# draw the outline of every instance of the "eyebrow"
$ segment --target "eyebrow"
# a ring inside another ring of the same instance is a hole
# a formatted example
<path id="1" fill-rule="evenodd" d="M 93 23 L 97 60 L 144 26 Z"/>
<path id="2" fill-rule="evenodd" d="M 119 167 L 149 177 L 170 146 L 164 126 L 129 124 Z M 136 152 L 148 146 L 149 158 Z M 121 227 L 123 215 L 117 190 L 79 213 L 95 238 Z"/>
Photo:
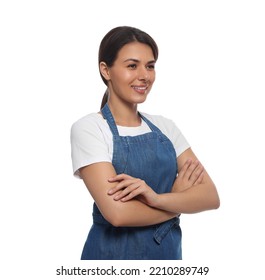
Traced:
<path id="1" fill-rule="evenodd" d="M 126 59 L 124 62 L 124 63 L 130 61 L 137 63 L 141 62 L 140 61 L 140 60 L 132 58 L 128 58 L 130 59 Z M 147 64 L 153 63 L 157 62 L 154 60 L 150 60 L 152 61 L 148 61 Z"/>

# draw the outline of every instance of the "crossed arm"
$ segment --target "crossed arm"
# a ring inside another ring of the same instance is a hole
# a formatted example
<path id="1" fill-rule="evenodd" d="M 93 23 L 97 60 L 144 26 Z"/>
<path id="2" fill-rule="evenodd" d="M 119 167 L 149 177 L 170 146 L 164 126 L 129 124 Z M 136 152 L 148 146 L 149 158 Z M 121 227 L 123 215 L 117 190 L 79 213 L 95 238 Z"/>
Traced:
<path id="1" fill-rule="evenodd" d="M 145 226 L 159 223 L 170 219 L 181 213 L 194 213 L 218 208 L 220 203 L 217 191 L 212 180 L 191 149 L 186 149 L 177 159 L 180 172 L 177 177 L 170 193 L 160 194 L 155 193 L 144 181 L 138 178 L 134 178 L 125 174 L 119 174 L 117 175 L 112 164 L 107 162 L 95 163 L 80 169 L 81 176 L 90 193 L 105 219 L 115 226 Z"/>

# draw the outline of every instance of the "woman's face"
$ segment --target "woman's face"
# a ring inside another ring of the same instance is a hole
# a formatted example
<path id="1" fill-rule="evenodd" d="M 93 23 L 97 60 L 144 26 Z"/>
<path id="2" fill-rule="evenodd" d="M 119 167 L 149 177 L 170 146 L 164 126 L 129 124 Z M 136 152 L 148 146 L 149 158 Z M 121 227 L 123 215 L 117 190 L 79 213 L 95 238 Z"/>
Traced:
<path id="1" fill-rule="evenodd" d="M 136 42 L 132 42 L 122 47 L 112 67 L 108 68 L 108 85 L 110 93 L 111 99 L 114 97 L 117 100 L 128 103 L 136 104 L 144 102 L 147 96 L 150 91 L 155 80 L 155 61 L 153 53 L 151 48 L 147 45 L 142 43 Z"/>

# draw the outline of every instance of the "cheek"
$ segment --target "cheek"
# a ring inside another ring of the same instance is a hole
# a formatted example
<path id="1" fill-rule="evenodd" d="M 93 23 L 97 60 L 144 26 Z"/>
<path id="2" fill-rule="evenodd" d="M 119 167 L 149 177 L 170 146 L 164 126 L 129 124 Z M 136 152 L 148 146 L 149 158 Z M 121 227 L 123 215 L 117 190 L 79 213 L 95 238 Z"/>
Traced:
<path id="1" fill-rule="evenodd" d="M 120 73 L 116 75 L 115 76 L 114 78 L 117 82 L 123 84 L 121 83 L 126 83 L 132 81 L 130 80 L 134 79 L 133 75 L 130 73 L 124 71 L 124 72 L 120 74 Z"/>
<path id="2" fill-rule="evenodd" d="M 150 80 L 153 84 L 156 78 L 156 74 L 154 71 L 150 76 Z"/>

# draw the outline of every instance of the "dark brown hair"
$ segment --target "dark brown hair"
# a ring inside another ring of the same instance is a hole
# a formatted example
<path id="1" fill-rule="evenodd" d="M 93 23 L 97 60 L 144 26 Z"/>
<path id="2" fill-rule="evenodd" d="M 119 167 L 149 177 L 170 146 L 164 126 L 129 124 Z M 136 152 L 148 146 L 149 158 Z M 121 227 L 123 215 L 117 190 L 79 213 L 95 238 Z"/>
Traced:
<path id="1" fill-rule="evenodd" d="M 143 43 L 151 47 L 155 61 L 158 57 L 158 48 L 156 43 L 150 35 L 145 32 L 133 27 L 127 26 L 120 26 L 115 28 L 114 28 L 107 33 L 103 38 L 100 44 L 98 58 L 98 63 L 105 62 L 108 67 L 112 67 L 117 57 L 119 50 L 125 45 L 132 42 L 138 42 Z M 106 90 L 101 103 L 101 109 L 105 105 L 108 99 L 108 90 Z M 106 80 L 100 72 L 101 77 L 103 81 L 107 86 L 107 80 Z"/>

